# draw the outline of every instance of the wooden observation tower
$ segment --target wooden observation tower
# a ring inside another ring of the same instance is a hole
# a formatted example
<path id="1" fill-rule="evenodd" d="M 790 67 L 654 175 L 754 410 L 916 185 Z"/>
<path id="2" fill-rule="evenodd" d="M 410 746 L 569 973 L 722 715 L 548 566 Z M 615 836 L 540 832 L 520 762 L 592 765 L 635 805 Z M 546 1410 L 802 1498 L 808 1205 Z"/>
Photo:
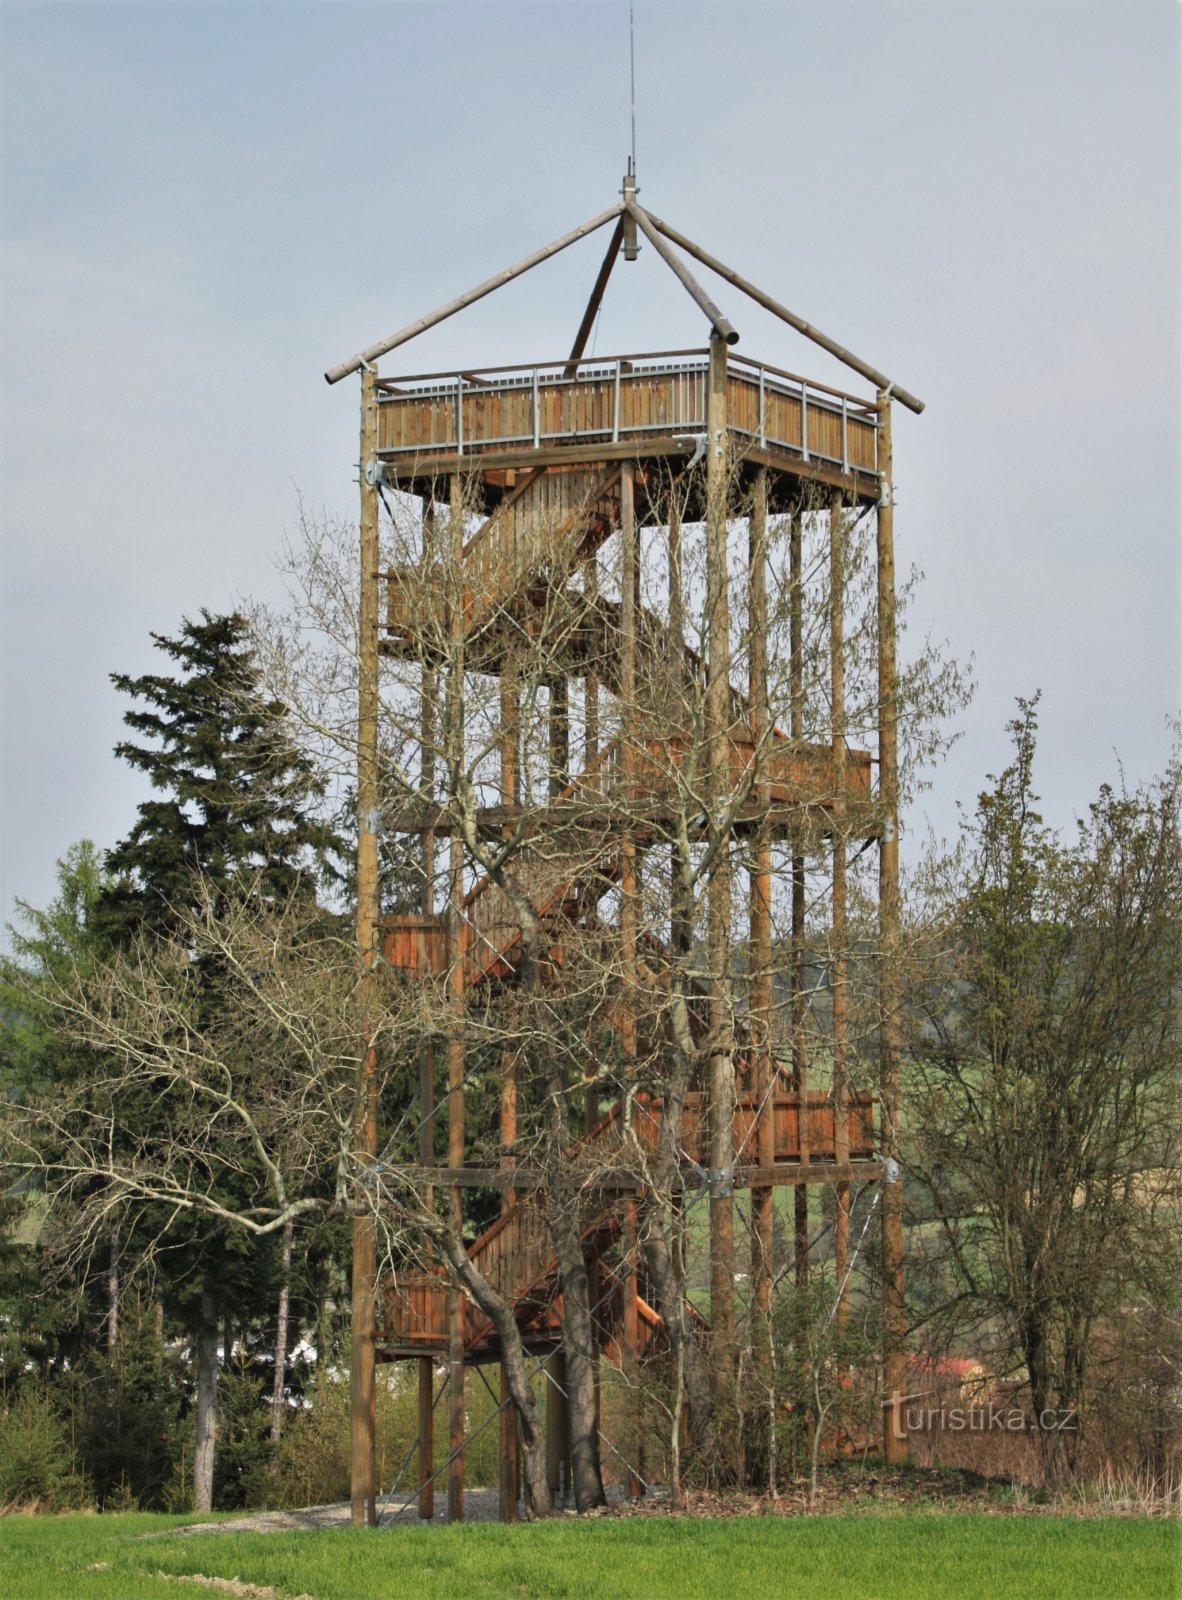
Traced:
<path id="1" fill-rule="evenodd" d="M 734 1383 L 735 1320 L 765 1314 L 772 1292 L 774 1190 L 794 1187 L 796 1281 L 808 1274 L 808 1185 L 833 1184 L 836 1280 L 848 1278 L 850 1183 L 878 1184 L 884 1284 L 883 1394 L 902 1393 L 904 1376 L 896 954 L 898 937 L 897 744 L 891 406 L 923 404 L 642 207 L 630 174 L 619 205 L 325 374 L 361 374 L 360 666 L 358 940 L 367 961 L 396 968 L 424 999 L 413 1182 L 439 1226 L 419 1260 L 378 1283 L 374 1219 L 358 1218 L 354 1238 L 353 1519 L 374 1518 L 374 1360 L 418 1360 L 420 1514 L 431 1515 L 436 1367 L 447 1366 L 449 1515 L 463 1516 L 465 1369 L 501 1360 L 502 1514 L 516 1514 L 518 1425 L 505 1338 L 547 1371 L 549 1475 L 570 1481 L 572 1367 L 607 1351 L 626 1378 L 677 1329 L 699 1349 L 717 1395 Z M 406 376 L 379 376 L 378 358 L 600 228 L 611 238 L 569 353 L 554 361 Z M 613 265 L 646 245 L 662 259 L 706 319 L 710 341 L 701 349 L 588 358 L 586 349 Z M 689 256 L 847 365 L 875 390 L 861 398 L 734 352 L 737 331 L 693 276 Z M 707 1200 L 710 1299 L 706 1315 L 684 1313 L 685 1253 L 662 1223 Z M 421 883 L 411 911 L 383 907 L 378 877 L 380 836 L 402 838 Z M 358 1159 L 373 1164 L 379 1149 L 377 1089 L 369 1087 L 358 1124 Z M 850 931 L 847 878 L 860 857 L 872 911 Z M 884 1449 L 896 1461 L 907 1450 L 896 1408 L 885 1408 Z M 513 1316 L 505 1325 L 471 1291 L 482 1282 Z M 751 1220 L 736 1242 L 736 1196 Z M 870 1081 L 850 1064 L 874 1058 Z"/>

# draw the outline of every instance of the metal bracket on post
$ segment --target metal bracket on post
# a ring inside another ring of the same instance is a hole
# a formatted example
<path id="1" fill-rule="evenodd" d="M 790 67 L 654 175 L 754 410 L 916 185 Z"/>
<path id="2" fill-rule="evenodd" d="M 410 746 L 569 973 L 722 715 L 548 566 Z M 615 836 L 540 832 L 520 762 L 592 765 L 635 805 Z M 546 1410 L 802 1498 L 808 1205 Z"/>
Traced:
<path id="1" fill-rule="evenodd" d="M 734 1172 L 733 1165 L 710 1170 L 711 1198 L 730 1198 L 734 1192 Z"/>
<path id="2" fill-rule="evenodd" d="M 626 210 L 624 216 L 623 249 L 625 262 L 636 262 L 640 251 L 636 219 L 634 214 Z M 629 160 L 629 169 L 624 178 L 621 192 L 626 208 L 630 203 L 634 204 L 639 191 L 636 181 L 636 175 Z"/>
<path id="3" fill-rule="evenodd" d="M 382 485 L 384 479 L 384 464 L 376 458 L 372 456 L 365 462 L 363 472 L 366 485 L 372 488 Z"/>

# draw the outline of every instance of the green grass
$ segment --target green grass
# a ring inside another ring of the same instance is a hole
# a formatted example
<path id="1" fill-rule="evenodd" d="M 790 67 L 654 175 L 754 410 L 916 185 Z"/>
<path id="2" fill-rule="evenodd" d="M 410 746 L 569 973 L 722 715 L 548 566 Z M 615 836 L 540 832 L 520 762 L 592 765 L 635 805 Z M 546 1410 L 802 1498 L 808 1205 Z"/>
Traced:
<path id="1" fill-rule="evenodd" d="M 1179 1529 L 1165 1520 L 929 1513 L 901 1515 L 564 1521 L 538 1526 L 473 1525 L 450 1528 L 282 1533 L 141 1537 L 173 1528 L 181 1519 L 146 1515 L 0 1519 L 0 1591 L 7 1600 L 178 1600 L 218 1591 L 160 1578 L 157 1573 L 220 1576 L 273 1587 L 283 1596 L 310 1594 L 317 1600 L 449 1600 L 517 1596 L 551 1600 L 710 1599 L 735 1593 L 745 1600 L 837 1600 L 975 1600 L 1151 1597 L 1158 1600 L 1178 1594 Z"/>

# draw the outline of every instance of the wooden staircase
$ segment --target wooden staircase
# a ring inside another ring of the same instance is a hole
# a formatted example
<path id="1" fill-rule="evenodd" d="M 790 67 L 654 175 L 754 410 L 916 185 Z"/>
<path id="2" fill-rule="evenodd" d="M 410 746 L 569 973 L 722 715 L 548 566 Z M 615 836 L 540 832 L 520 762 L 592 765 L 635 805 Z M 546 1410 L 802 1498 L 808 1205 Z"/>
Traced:
<path id="1" fill-rule="evenodd" d="M 498 633 L 516 607 L 542 612 L 556 584 L 573 608 L 582 605 L 585 647 L 606 690 L 619 693 L 617 651 L 621 621 L 618 603 L 567 586 L 618 526 L 621 469 L 596 465 L 521 473 L 464 549 L 462 576 L 449 599 L 442 569 L 397 569 L 387 574 L 386 651 L 432 663 L 431 629 L 459 594 L 465 617 L 465 647 L 483 670 L 496 670 Z M 589 915 L 619 878 L 618 818 L 627 815 L 641 845 L 656 837 L 678 794 L 696 788 L 690 741 L 656 728 L 633 735 L 627 763 L 619 738 L 603 746 L 584 770 L 530 820 L 529 841 L 507 863 L 506 872 L 538 914 L 553 961 L 561 960 L 562 931 Z M 486 874 L 468 890 L 456 916 L 393 916 L 384 923 L 384 957 L 411 976 L 441 980 L 460 962 L 465 990 L 516 978 L 523 935 L 511 893 Z M 757 762 L 765 800 L 794 812 L 858 814 L 868 834 L 874 831 L 870 755 L 847 750 L 838 769 L 831 746 L 797 742 L 773 728 L 769 749 L 756 751 L 747 701 L 733 693 L 731 783 L 750 786 Z M 539 1195 L 523 1184 L 514 1203 L 468 1248 L 472 1262 L 512 1307 L 527 1342 L 542 1348 L 560 1339 L 559 1267 Z M 627 1119 L 621 1102 L 569 1150 L 572 1164 L 602 1175 L 586 1191 L 597 1196 L 582 1232 L 584 1254 L 612 1303 L 610 1254 L 621 1239 L 621 1195 L 641 1190 L 644 1164 L 657 1150 L 664 1108 L 660 1098 L 638 1097 Z M 446 1352 L 452 1287 L 441 1267 L 388 1279 L 384 1296 L 384 1354 L 390 1358 Z M 834 1161 L 838 1113 L 826 1094 L 811 1094 L 803 1107 L 777 1074 L 772 1103 L 775 1163 Z M 652 684 L 664 673 L 701 674 L 701 663 L 691 649 L 672 650 L 660 619 L 638 607 L 638 659 Z M 698 1183 L 705 1154 L 704 1096 L 688 1094 L 677 1135 L 685 1183 Z M 869 1162 L 875 1150 L 872 1096 L 855 1095 L 845 1110 L 850 1160 Z M 754 1126 L 760 1107 L 740 1090 L 734 1125 L 735 1162 L 753 1167 Z M 496 1330 L 472 1304 L 464 1303 L 464 1348 L 475 1360 L 494 1352 Z M 661 1318 L 639 1293 L 640 1348 L 661 1336 Z M 612 1338 L 611 1315 L 600 1317 L 601 1339 Z M 696 1026 L 705 1027 L 704 996 Z"/>

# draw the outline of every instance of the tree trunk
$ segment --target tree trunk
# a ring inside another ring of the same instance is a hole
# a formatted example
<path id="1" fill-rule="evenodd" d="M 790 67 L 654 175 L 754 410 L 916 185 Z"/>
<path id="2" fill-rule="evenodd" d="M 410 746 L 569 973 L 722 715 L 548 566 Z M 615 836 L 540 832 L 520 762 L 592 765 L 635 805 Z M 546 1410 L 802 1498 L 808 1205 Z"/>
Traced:
<path id="1" fill-rule="evenodd" d="M 579 1513 L 606 1504 L 599 1449 L 599 1413 L 596 1377 L 596 1339 L 587 1268 L 571 1198 L 555 1196 L 547 1218 L 558 1258 L 563 1298 L 562 1334 L 566 1365 L 571 1442 L 572 1479 Z"/>
<path id="2" fill-rule="evenodd" d="M 545 1437 L 529 1378 L 521 1334 L 511 1307 L 492 1287 L 473 1264 L 461 1241 L 449 1236 L 444 1243 L 444 1249 L 454 1272 L 480 1308 L 493 1322 L 500 1339 L 502 1364 L 507 1385 L 518 1415 L 520 1427 L 522 1479 L 528 1510 L 534 1518 L 552 1515 L 553 1504 L 547 1479 Z"/>
<path id="3" fill-rule="evenodd" d="M 109 1241 L 109 1257 L 107 1277 L 107 1340 L 108 1354 L 114 1358 L 118 1341 L 118 1328 L 120 1281 L 120 1237 L 117 1229 L 112 1229 Z"/>
<path id="4" fill-rule="evenodd" d="M 283 1228 L 282 1265 L 282 1283 L 279 1297 L 275 1351 L 275 1368 L 272 1407 L 271 1438 L 277 1444 L 281 1436 L 283 1423 L 288 1331 L 293 1224 L 289 1217 Z"/>
<path id="5" fill-rule="evenodd" d="M 219 1334 L 217 1308 L 212 1292 L 206 1287 L 201 1294 L 200 1316 L 196 1337 L 197 1395 L 196 1424 L 196 1445 L 194 1459 L 193 1509 L 199 1512 L 212 1510 L 214 1467 L 217 1424 L 218 1348 Z"/>
<path id="6" fill-rule="evenodd" d="M 691 1430 L 704 1460 L 715 1463 L 720 1449 L 712 1382 L 700 1347 L 691 1336 L 686 1312 L 683 1263 L 675 1264 L 661 1210 L 654 1203 L 646 1213 L 642 1233 L 650 1282 L 687 1398 Z M 669 1196 L 679 1191 L 680 1139 L 683 1108 L 695 1067 L 690 1020 L 684 990 L 674 981 L 671 1028 L 675 1040 L 680 1039 L 664 1094 L 665 1108 L 659 1132 L 657 1156 L 653 1171 L 657 1193 Z M 675 881 L 673 896 L 675 912 L 671 953 L 679 964 L 687 959 L 691 945 L 688 897 Z"/>
<path id="7" fill-rule="evenodd" d="M 719 1449 L 710 1377 L 700 1349 L 690 1333 L 685 1307 L 684 1289 L 674 1268 L 664 1224 L 655 1213 L 649 1213 L 643 1231 L 649 1278 L 666 1330 L 671 1352 L 678 1366 L 688 1405 L 690 1425 L 697 1446 L 707 1461 L 713 1461 Z"/>

